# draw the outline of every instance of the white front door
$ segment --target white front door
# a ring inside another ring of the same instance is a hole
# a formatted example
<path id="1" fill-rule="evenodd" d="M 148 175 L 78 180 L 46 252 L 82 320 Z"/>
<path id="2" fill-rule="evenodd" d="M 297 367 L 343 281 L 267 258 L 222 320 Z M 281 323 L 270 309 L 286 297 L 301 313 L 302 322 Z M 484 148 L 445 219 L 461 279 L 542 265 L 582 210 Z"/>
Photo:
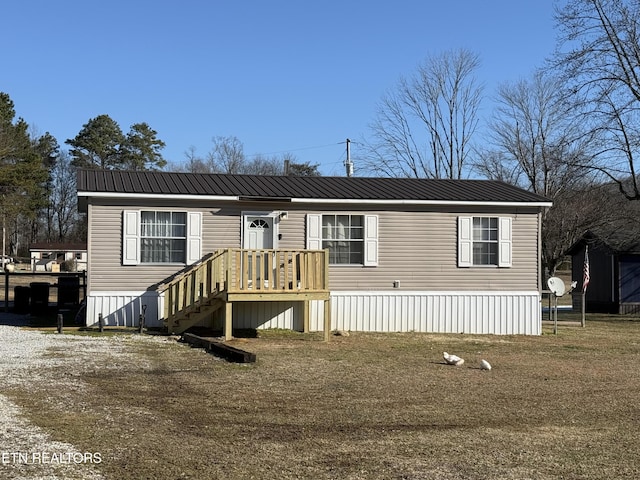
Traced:
<path id="1" fill-rule="evenodd" d="M 243 248 L 248 249 L 272 249 L 274 245 L 274 217 L 263 215 L 245 215 L 245 224 L 243 244 Z"/>
<path id="2" fill-rule="evenodd" d="M 275 235 L 274 230 L 274 217 L 266 215 L 256 215 L 244 215 L 244 229 L 243 248 L 253 250 L 267 250 L 273 248 Z M 250 286 L 250 288 L 256 288 L 260 289 L 267 288 L 269 279 L 273 277 L 273 273 L 269 271 L 268 265 L 269 263 L 263 254 L 256 257 L 256 265 L 253 264 L 253 255 L 249 256 L 247 266 L 246 264 L 248 278 L 252 280 L 253 268 L 257 271 L 255 273 L 258 284 L 256 287 Z"/>

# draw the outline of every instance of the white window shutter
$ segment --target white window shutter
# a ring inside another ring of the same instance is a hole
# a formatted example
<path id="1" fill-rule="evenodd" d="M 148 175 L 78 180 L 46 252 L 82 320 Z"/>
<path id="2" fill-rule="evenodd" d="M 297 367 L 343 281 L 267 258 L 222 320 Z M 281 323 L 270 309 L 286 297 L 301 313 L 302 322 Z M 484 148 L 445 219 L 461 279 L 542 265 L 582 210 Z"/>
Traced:
<path id="1" fill-rule="evenodd" d="M 364 266 L 378 266 L 378 215 L 364 215 Z"/>
<path id="2" fill-rule="evenodd" d="M 322 250 L 322 215 L 318 214 L 307 214 L 307 250 Z"/>
<path id="3" fill-rule="evenodd" d="M 498 265 L 500 267 L 512 267 L 512 219 L 509 217 L 499 217 L 499 225 L 498 229 L 499 241 L 498 250 L 499 254 Z"/>
<path id="4" fill-rule="evenodd" d="M 140 263 L 140 212 L 138 211 L 125 210 L 123 213 L 123 228 L 122 251 L 122 265 L 136 265 Z"/>
<path id="5" fill-rule="evenodd" d="M 186 262 L 188 265 L 196 262 L 202 258 L 202 212 L 187 212 L 187 257 Z"/>
<path id="6" fill-rule="evenodd" d="M 472 217 L 458 217 L 458 267 L 471 267 L 473 264 L 473 226 Z"/>

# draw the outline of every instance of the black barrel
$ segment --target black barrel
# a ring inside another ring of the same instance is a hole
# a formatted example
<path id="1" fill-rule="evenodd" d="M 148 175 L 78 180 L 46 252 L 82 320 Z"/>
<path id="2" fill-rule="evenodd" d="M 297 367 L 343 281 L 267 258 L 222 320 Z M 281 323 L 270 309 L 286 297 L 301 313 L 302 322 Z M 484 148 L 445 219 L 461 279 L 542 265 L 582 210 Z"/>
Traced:
<path id="1" fill-rule="evenodd" d="M 46 313 L 48 309 L 48 305 L 50 284 L 43 282 L 30 282 L 31 298 L 31 313 Z"/>

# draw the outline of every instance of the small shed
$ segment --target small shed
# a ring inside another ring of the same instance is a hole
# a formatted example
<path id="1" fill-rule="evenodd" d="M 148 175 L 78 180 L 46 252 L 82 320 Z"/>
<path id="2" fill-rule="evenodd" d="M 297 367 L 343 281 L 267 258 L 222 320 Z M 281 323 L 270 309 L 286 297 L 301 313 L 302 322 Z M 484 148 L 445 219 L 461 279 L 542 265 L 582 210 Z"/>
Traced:
<path id="1" fill-rule="evenodd" d="M 65 262 L 72 267 L 70 271 L 87 271 L 87 243 L 55 243 L 41 242 L 30 244 L 30 255 L 32 270 L 36 271 L 40 270 L 45 271 L 60 271 L 65 269 L 61 267 Z"/>
<path id="2" fill-rule="evenodd" d="M 581 290 L 584 275 L 585 253 L 588 246 L 588 258 L 590 278 L 585 297 L 586 307 L 586 312 L 593 313 L 634 314 L 640 313 L 640 238 L 627 232 L 612 232 L 608 234 L 599 234 L 589 231 L 566 252 L 572 257 L 572 278 L 578 281 L 578 285 Z M 580 296 L 574 296 L 574 309 L 579 309 Z"/>

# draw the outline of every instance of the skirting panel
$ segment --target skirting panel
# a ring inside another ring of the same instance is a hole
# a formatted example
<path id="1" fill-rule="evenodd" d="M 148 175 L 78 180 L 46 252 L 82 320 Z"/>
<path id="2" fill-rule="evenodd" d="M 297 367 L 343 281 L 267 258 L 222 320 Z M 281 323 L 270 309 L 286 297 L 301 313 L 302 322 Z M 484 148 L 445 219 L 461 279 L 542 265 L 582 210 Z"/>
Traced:
<path id="1" fill-rule="evenodd" d="M 133 327 L 139 325 L 140 314 L 145 313 L 145 325 L 149 327 L 163 327 L 158 315 L 160 298 L 157 293 L 145 291 L 146 292 L 98 292 L 92 293 L 87 297 L 86 320 L 86 326 L 98 326 L 98 318 L 101 313 L 105 326 L 114 326 Z"/>
<path id="2" fill-rule="evenodd" d="M 331 292 L 331 330 L 387 332 L 422 332 L 445 333 L 490 334 L 514 334 L 541 335 L 541 311 L 540 296 L 537 291 L 519 292 L 386 292 L 375 291 L 369 292 L 355 291 L 353 292 Z M 323 327 L 323 302 L 312 302 L 310 329 L 316 331 L 321 331 Z"/>
<path id="3" fill-rule="evenodd" d="M 519 292 L 370 292 L 355 291 L 351 292 L 331 292 L 331 330 L 386 332 L 414 332 L 492 334 L 504 335 L 511 334 L 540 335 L 542 318 L 540 295 L 537 291 Z M 87 299 L 87 325 L 97 325 L 101 313 L 107 326 L 137 326 L 140 314 L 144 311 L 146 325 L 150 327 L 163 327 L 158 312 L 162 312 L 163 297 L 151 292 L 92 292 Z M 236 302 L 233 307 L 234 328 L 255 328 L 259 329 L 276 328 L 302 330 L 302 302 Z M 324 301 L 312 301 L 310 311 L 310 330 L 322 332 L 324 323 Z"/>

